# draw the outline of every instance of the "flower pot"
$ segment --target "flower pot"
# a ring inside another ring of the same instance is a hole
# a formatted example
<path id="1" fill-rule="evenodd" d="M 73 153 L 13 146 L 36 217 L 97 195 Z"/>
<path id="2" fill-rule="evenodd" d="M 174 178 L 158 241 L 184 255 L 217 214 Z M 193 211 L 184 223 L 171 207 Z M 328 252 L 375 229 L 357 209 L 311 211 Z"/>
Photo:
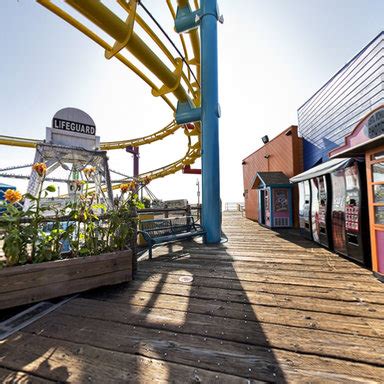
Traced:
<path id="1" fill-rule="evenodd" d="M 91 256 L 69 259 L 59 260 L 37 264 L 31 264 L 19 266 L 9 267 L 0 270 L 0 309 L 3 309 L 23 305 L 72 294 L 103 286 L 112 285 L 132 280 L 132 250 L 120 251 Z"/>

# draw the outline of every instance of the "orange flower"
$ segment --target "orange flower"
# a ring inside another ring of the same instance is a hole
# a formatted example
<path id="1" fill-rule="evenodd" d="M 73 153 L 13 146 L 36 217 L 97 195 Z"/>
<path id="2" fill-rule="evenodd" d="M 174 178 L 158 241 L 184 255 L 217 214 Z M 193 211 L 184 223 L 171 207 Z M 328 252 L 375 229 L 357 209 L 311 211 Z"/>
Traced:
<path id="1" fill-rule="evenodd" d="M 83 171 L 84 175 L 88 178 L 92 176 L 96 171 L 96 168 L 94 167 L 90 167 L 83 169 Z"/>
<path id="2" fill-rule="evenodd" d="M 21 200 L 22 198 L 22 194 L 15 190 L 9 189 L 5 191 L 4 196 L 5 200 L 12 204 L 13 204 Z"/>
<path id="3" fill-rule="evenodd" d="M 46 164 L 44 163 L 35 163 L 34 165 L 33 163 L 32 169 L 37 172 L 40 177 L 41 177 L 46 174 L 47 168 Z"/>
<path id="4" fill-rule="evenodd" d="M 120 187 L 121 192 L 124 194 L 127 192 L 128 192 L 129 188 L 129 184 L 121 184 Z"/>
<path id="5" fill-rule="evenodd" d="M 135 181 L 131 181 L 131 182 L 125 184 L 121 184 L 120 187 L 120 189 L 123 194 L 129 191 L 134 192 L 136 188 L 136 183 Z"/>

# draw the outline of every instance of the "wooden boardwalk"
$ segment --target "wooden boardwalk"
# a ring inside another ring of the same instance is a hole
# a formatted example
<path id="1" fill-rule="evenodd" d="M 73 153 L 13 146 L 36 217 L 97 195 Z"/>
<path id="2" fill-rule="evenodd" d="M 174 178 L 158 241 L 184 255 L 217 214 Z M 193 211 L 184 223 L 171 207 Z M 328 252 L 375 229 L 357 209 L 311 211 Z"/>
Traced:
<path id="1" fill-rule="evenodd" d="M 0 381 L 12 383 L 32 382 L 115 383 L 252 383 L 256 382 L 301 383 L 384 383 L 384 285 L 375 280 L 370 272 L 323 249 L 289 231 L 279 233 L 268 230 L 235 214 L 223 214 L 223 230 L 230 241 L 217 246 L 205 246 L 197 242 L 180 243 L 157 248 L 152 262 L 142 260 L 134 283 L 84 294 L 14 335 L 0 344 Z"/>

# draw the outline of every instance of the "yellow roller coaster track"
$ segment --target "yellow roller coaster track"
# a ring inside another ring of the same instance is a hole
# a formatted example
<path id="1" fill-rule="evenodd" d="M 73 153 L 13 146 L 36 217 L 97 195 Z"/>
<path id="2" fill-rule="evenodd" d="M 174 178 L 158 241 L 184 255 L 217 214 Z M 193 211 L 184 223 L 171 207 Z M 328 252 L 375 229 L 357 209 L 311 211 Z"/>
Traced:
<path id="1" fill-rule="evenodd" d="M 180 58 L 175 58 L 145 21 L 140 17 L 136 11 L 138 0 L 118 0 L 118 2 L 129 15 L 125 23 L 101 2 L 92 0 L 66 0 L 67 3 L 116 40 L 112 46 L 83 24 L 49 0 L 36 0 L 42 5 L 86 35 L 105 50 L 107 58 L 115 57 L 130 69 L 152 88 L 152 95 L 161 97 L 174 113 L 177 109 L 167 95 L 171 93 L 180 101 L 186 101 L 190 96 L 196 106 L 200 106 L 200 42 L 198 31 L 194 30 L 188 33 L 194 56 L 190 61 L 184 36 L 180 35 L 185 59 L 191 65 L 196 66 L 197 82 L 191 83 L 190 71 L 185 72 Z M 130 146 L 139 146 L 163 139 L 173 133 L 180 128 L 184 128 L 184 132 L 188 138 L 188 149 L 185 156 L 179 160 L 155 170 L 139 175 L 140 179 L 153 179 L 165 176 L 179 171 L 186 165 L 193 164 L 200 155 L 201 148 L 200 139 L 200 124 L 196 122 L 192 131 L 174 121 L 162 129 L 150 135 L 134 139 L 101 143 L 101 149 L 107 150 L 120 149 Z M 133 30 L 133 23 L 137 23 L 152 40 L 176 69 L 173 73 Z M 126 48 L 133 55 L 154 75 L 164 83 L 160 88 L 124 55 L 120 52 L 122 48 Z M 38 144 L 38 140 L 5 136 L 0 136 L 0 144 L 5 145 L 34 148 Z M 166 0 L 167 5 L 174 19 L 176 13 L 170 0 Z M 189 0 L 178 0 L 178 4 L 187 4 Z M 197 140 L 193 145 L 191 137 L 196 136 Z M 198 9 L 198 1 L 194 0 L 194 6 Z M 183 88 L 182 82 L 187 87 Z"/>

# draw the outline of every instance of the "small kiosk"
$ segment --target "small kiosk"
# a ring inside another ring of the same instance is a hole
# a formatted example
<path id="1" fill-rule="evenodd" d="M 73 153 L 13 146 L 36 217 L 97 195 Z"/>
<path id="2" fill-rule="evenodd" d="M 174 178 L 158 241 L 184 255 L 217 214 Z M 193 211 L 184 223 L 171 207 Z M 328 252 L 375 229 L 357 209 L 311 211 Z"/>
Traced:
<path id="1" fill-rule="evenodd" d="M 258 222 L 263 225 L 269 228 L 292 227 L 293 223 L 292 206 L 292 186 L 289 182 L 289 178 L 282 172 L 257 172 L 252 183 L 252 189 L 257 189 L 259 196 Z"/>
<path id="2" fill-rule="evenodd" d="M 380 280 L 384 281 L 384 104 L 367 114 L 357 125 L 350 135 L 346 136 L 344 144 L 330 152 L 330 157 L 365 156 L 366 174 L 366 179 L 368 195 L 369 225 L 371 244 L 372 268 L 375 274 Z"/>

